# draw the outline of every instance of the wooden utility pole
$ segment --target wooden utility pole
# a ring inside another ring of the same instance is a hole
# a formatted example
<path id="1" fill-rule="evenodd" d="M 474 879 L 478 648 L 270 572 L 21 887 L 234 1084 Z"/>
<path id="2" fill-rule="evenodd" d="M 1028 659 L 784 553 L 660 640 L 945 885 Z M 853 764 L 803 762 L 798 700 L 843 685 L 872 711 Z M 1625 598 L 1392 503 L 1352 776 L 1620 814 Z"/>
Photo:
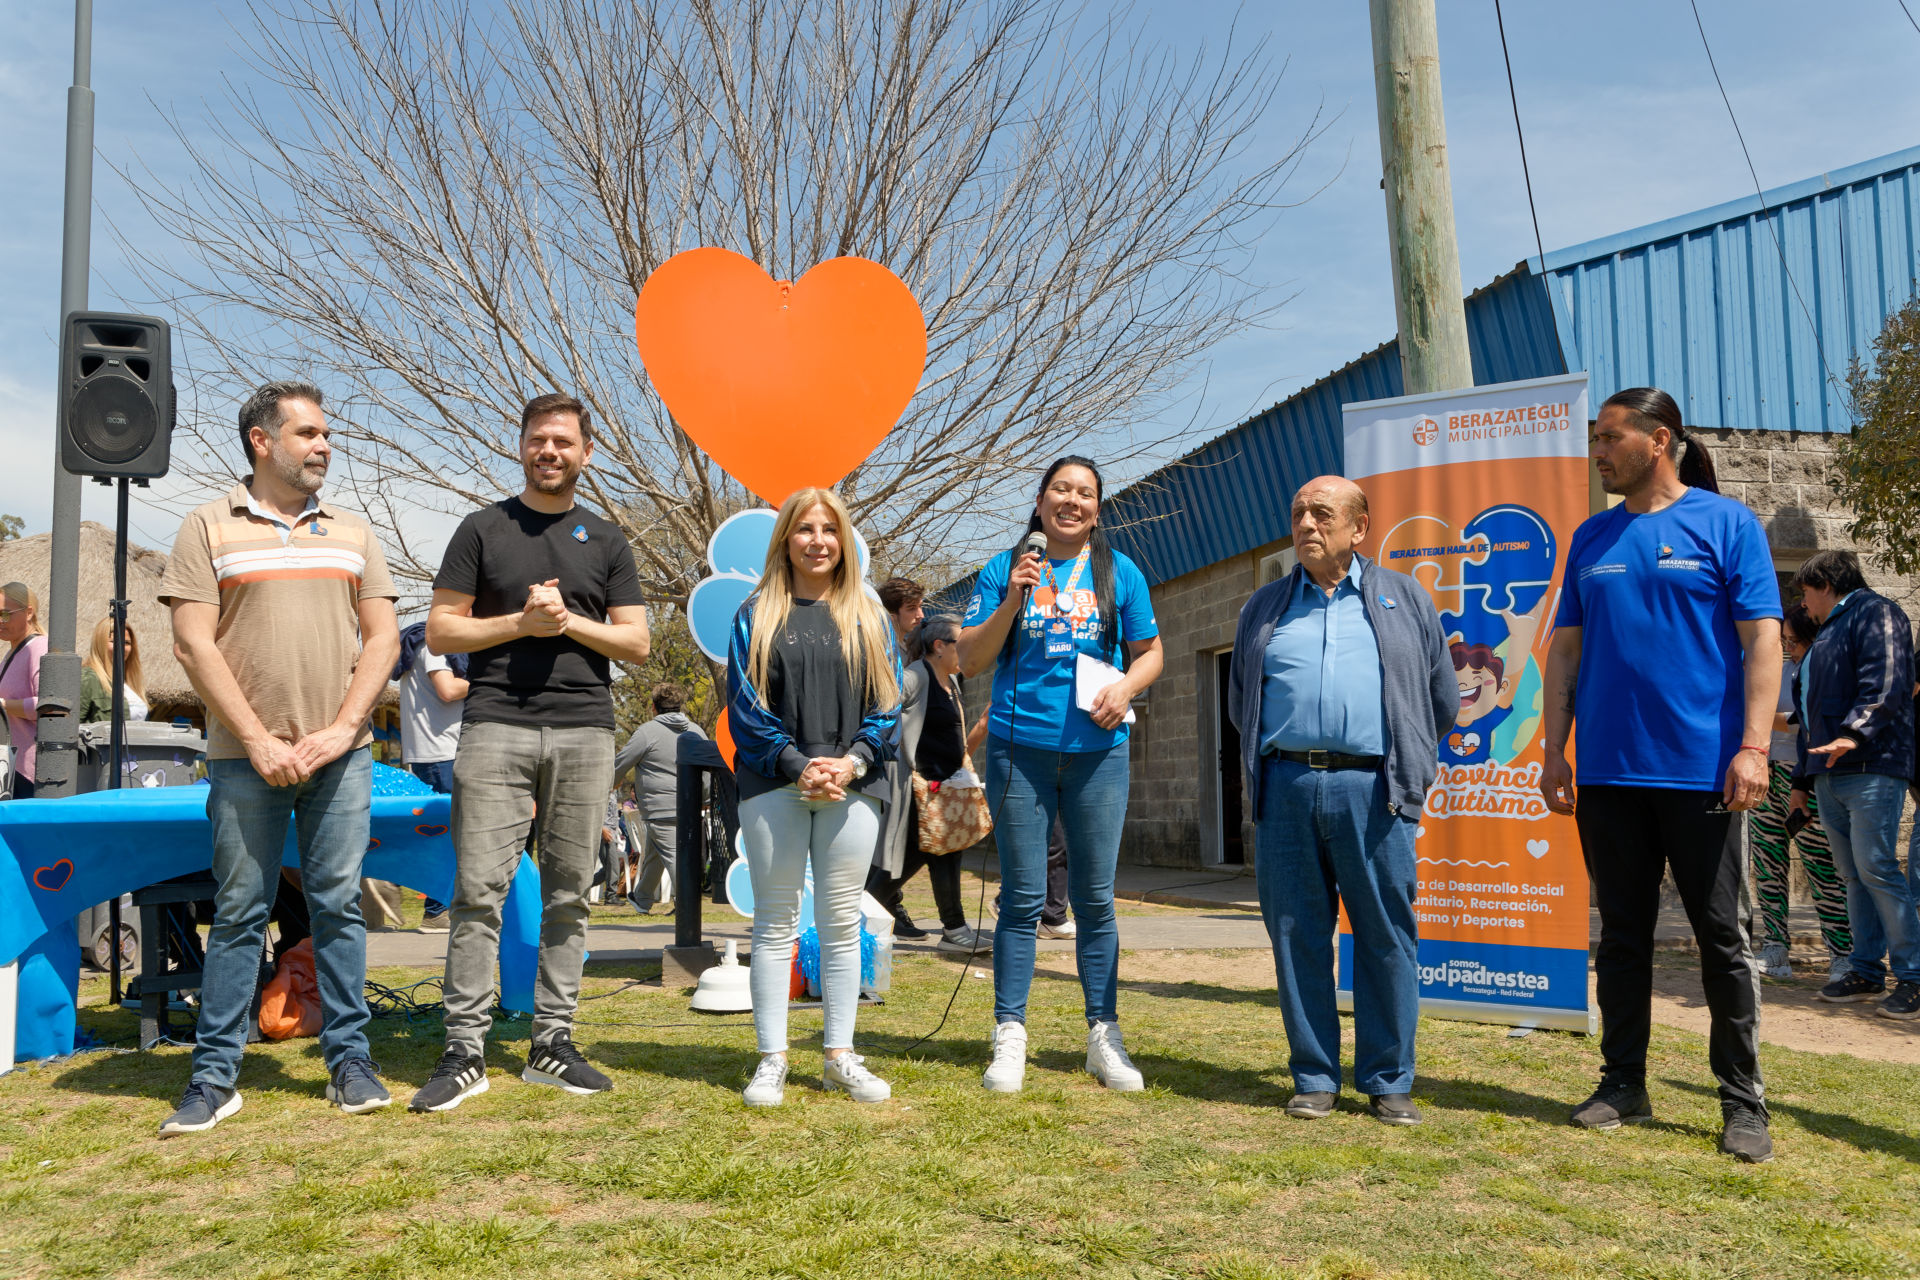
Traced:
<path id="1" fill-rule="evenodd" d="M 1434 0 L 1370 0 L 1372 37 L 1383 176 L 1405 395 L 1470 387 L 1473 381 L 1464 312 L 1443 113 Z"/>

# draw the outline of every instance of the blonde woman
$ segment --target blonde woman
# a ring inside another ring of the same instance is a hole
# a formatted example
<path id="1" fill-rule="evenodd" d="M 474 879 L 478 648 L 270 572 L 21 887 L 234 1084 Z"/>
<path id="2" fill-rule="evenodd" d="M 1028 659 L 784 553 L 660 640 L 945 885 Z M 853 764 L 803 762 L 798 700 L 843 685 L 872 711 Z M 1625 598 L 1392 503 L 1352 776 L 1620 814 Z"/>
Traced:
<path id="1" fill-rule="evenodd" d="M 887 619 L 865 591 L 850 555 L 854 532 L 844 503 L 831 489 L 806 488 L 789 497 L 779 512 L 761 583 L 736 615 L 728 662 L 728 717 L 735 744 L 742 835 L 754 893 L 751 984 L 757 1040 L 763 1057 L 743 1095 L 749 1106 L 774 1106 L 783 1102 L 787 1063 L 788 986 L 805 872 L 811 860 L 825 1018 L 823 1083 L 864 1103 L 888 1099 L 891 1087 L 868 1071 L 851 1047 L 860 983 L 860 904 L 867 871 L 879 838 L 888 791 L 884 763 L 899 704 L 900 668 Z"/>
<path id="2" fill-rule="evenodd" d="M 107 721 L 111 717 L 113 650 L 113 622 L 111 616 L 100 619 L 94 630 L 89 654 L 82 672 L 82 695 L 79 719 L 81 724 Z M 130 623 L 125 627 L 123 688 L 125 696 L 125 719 L 130 722 L 147 720 L 149 713 L 139 647 L 135 631 Z"/>
<path id="3" fill-rule="evenodd" d="M 0 704 L 3 702 L 11 749 L 13 799 L 25 799 L 34 797 L 39 670 L 48 643 L 39 617 L 37 596 L 28 585 L 17 581 L 0 586 L 0 638 L 10 646 L 4 660 L 0 660 Z"/>

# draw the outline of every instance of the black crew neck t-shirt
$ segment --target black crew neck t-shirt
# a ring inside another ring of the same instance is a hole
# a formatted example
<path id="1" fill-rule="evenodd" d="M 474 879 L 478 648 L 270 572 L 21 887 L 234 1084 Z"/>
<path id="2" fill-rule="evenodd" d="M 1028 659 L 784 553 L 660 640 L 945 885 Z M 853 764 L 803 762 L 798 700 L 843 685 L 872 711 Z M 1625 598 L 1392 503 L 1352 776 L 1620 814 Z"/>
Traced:
<path id="1" fill-rule="evenodd" d="M 433 587 L 473 596 L 472 616 L 483 618 L 520 613 L 532 585 L 555 579 L 569 612 L 604 623 L 610 609 L 645 603 L 631 549 L 614 524 L 578 506 L 555 516 L 535 511 L 515 496 L 467 516 L 451 538 Z M 470 691 L 465 703 L 463 720 L 528 726 L 614 728 L 609 658 L 564 635 L 552 637 L 522 637 L 469 655 Z"/>

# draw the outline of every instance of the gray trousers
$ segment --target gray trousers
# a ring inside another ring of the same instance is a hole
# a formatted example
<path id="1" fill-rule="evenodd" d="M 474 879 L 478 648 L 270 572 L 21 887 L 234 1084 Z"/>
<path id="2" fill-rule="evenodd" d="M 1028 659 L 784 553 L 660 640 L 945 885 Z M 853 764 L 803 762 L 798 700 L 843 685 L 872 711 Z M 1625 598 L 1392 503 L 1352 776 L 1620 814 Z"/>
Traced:
<path id="1" fill-rule="evenodd" d="M 638 908 L 649 909 L 665 901 L 668 895 L 667 884 L 677 860 L 677 816 L 669 815 L 629 823 L 629 857 L 638 867 L 629 898 Z"/>
<path id="2" fill-rule="evenodd" d="M 443 993 L 447 1048 L 480 1055 L 491 1020 L 503 903 L 538 813 L 535 847 L 542 892 L 542 915 L 532 1040 L 537 1045 L 570 1033 L 582 976 L 589 908 L 586 896 L 599 864 L 600 836 L 616 753 L 612 731 L 596 728 L 537 728 L 482 722 L 464 725 L 454 764 L 452 823 L 457 865 Z"/>

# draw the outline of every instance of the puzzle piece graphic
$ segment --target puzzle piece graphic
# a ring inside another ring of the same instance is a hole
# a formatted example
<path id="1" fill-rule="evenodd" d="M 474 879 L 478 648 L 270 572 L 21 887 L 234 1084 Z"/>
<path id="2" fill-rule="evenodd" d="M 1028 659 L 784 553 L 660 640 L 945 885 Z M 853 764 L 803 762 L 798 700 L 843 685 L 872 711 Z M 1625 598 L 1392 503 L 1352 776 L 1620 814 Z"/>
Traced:
<path id="1" fill-rule="evenodd" d="M 1416 579 L 1427 592 L 1442 616 L 1458 616 L 1464 606 L 1461 597 L 1461 562 L 1467 558 L 1448 549 L 1464 543 L 1464 538 L 1441 518 L 1416 514 L 1403 520 L 1381 538 L 1378 553 L 1379 562 Z"/>

